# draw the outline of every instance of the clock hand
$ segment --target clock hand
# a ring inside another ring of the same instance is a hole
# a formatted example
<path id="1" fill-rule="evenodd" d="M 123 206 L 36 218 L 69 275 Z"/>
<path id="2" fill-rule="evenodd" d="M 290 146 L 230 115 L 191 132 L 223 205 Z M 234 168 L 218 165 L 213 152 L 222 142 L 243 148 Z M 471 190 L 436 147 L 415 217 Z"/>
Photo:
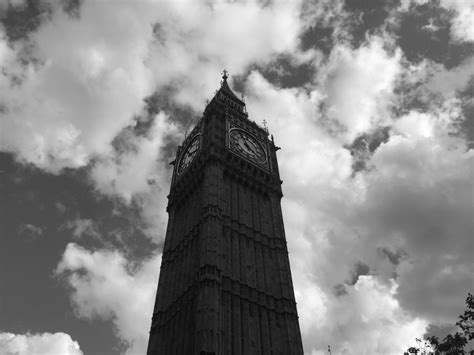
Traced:
<path id="1" fill-rule="evenodd" d="M 244 144 L 247 149 L 252 151 L 253 150 L 252 147 L 249 146 L 247 141 L 244 141 Z"/>
<path id="2" fill-rule="evenodd" d="M 255 147 L 252 145 L 249 146 L 246 142 L 246 145 L 247 149 L 253 153 L 253 154 L 257 154 Z"/>

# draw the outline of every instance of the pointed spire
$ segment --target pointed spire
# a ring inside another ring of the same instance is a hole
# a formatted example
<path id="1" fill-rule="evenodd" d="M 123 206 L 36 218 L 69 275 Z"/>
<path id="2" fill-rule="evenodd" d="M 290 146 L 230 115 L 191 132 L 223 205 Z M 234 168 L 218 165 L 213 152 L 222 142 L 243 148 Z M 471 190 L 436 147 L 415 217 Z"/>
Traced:
<path id="1" fill-rule="evenodd" d="M 227 81 L 228 76 L 228 72 L 227 69 L 224 69 L 222 73 L 222 79 L 220 83 L 221 85 L 221 87 L 226 86 L 228 86 Z"/>
<path id="2" fill-rule="evenodd" d="M 230 88 L 228 82 L 227 84 L 228 72 L 225 68 L 222 73 L 222 75 L 221 86 L 220 91 L 224 92 L 226 95 L 235 101 L 241 106 L 245 106 L 245 103 L 234 94 Z"/>
<path id="3" fill-rule="evenodd" d="M 226 81 L 228 77 L 228 72 L 225 68 L 222 73 L 222 77 L 223 81 Z"/>

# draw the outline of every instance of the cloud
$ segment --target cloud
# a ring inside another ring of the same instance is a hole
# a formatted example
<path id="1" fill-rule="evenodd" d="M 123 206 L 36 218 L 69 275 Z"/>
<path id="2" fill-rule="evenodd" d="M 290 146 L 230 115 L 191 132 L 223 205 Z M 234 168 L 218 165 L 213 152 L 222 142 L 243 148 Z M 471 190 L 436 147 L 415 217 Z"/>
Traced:
<path id="1" fill-rule="evenodd" d="M 389 105 L 394 97 L 394 90 L 397 78 L 401 70 L 400 60 L 401 52 L 397 49 L 393 55 L 384 50 L 384 40 L 373 36 L 367 44 L 354 50 L 344 45 L 338 45 L 333 49 L 328 65 L 321 70 L 321 75 L 324 79 L 324 91 L 327 96 L 325 101 L 327 117 L 336 130 L 340 130 L 343 141 L 349 143 L 358 135 L 385 123 L 384 120 L 389 119 Z M 340 127 L 334 125 L 339 122 Z"/>
<path id="2" fill-rule="evenodd" d="M 306 57 L 298 48 L 298 36 L 307 24 L 300 20 L 302 1 L 286 2 L 275 2 L 264 5 L 257 1 L 233 2 L 216 2 L 205 5 L 201 2 L 181 1 L 179 2 L 168 2 L 158 21 L 155 33 L 156 41 L 153 48 L 154 61 L 149 64 L 162 83 L 172 83 L 180 88 L 175 98 L 179 103 L 189 105 L 198 112 L 202 111 L 205 102 L 216 88 L 216 80 L 222 68 L 226 67 L 235 75 L 245 73 L 249 65 L 256 63 L 267 63 L 281 53 L 292 53 L 294 57 Z"/>
<path id="3" fill-rule="evenodd" d="M 151 127 L 147 130 L 146 135 L 138 134 L 131 128 L 124 129 L 114 142 L 115 148 L 113 153 L 109 156 L 96 159 L 90 172 L 90 177 L 94 183 L 97 190 L 104 194 L 112 196 L 118 196 L 128 204 L 132 203 L 139 208 L 142 219 L 144 223 L 142 229 L 154 242 L 161 243 L 164 239 L 164 233 L 166 221 L 166 206 L 171 176 L 170 162 L 172 158 L 167 155 L 165 147 L 170 144 L 182 139 L 183 134 L 178 130 L 178 126 L 166 115 L 162 112 L 152 118 Z"/>
<path id="4" fill-rule="evenodd" d="M 143 215 L 149 226 L 148 234 L 162 238 L 164 213 L 151 213 L 154 207 L 163 212 L 169 179 L 168 159 L 163 155 L 162 148 L 170 141 L 176 140 L 178 127 L 163 106 L 157 108 L 158 115 L 146 136 L 134 134 L 133 130 L 139 121 L 147 116 L 144 99 L 155 93 L 163 93 L 168 100 L 192 108 L 190 120 L 197 120 L 204 104 L 218 84 L 219 73 L 225 66 L 235 73 L 243 73 L 250 63 L 271 61 L 278 53 L 286 52 L 305 61 L 311 59 L 311 53 L 298 55 L 298 35 L 306 25 L 299 20 L 301 2 L 278 2 L 264 6 L 257 1 L 206 4 L 193 2 L 164 2 L 144 1 L 137 5 L 130 2 L 121 2 L 110 8 L 107 2 L 83 1 L 76 17 L 69 16 L 58 3 L 50 1 L 51 15 L 27 37 L 11 42 L 0 28 L 0 57 L 3 69 L 0 82 L 0 131 L 9 133 L 0 139 L 0 150 L 14 152 L 18 160 L 36 165 L 48 172 L 59 174 L 65 168 L 90 167 L 90 180 L 100 193 L 119 196 L 128 202 L 135 202 L 145 209 Z M 121 142 L 124 149 L 116 150 L 116 142 Z"/>
<path id="5" fill-rule="evenodd" d="M 63 225 L 62 229 L 67 229 L 71 231 L 72 235 L 76 238 L 80 238 L 84 236 L 88 236 L 94 238 L 100 238 L 100 233 L 99 235 L 97 224 L 91 219 L 83 219 L 77 218 L 79 219 L 72 220 Z"/>
<path id="6" fill-rule="evenodd" d="M 166 140 L 172 137 L 181 138 L 181 134 L 174 123 L 161 112 L 156 117 L 146 136 L 137 136 L 130 130 L 124 130 L 122 135 L 116 139 L 118 147 L 111 156 L 98 160 L 93 166 L 91 173 L 91 177 L 95 182 L 98 189 L 103 193 L 122 196 L 125 200 L 130 201 L 134 195 L 147 192 L 151 189 L 150 185 L 163 182 L 167 183 L 169 179 L 168 175 L 162 174 L 168 171 L 169 162 L 163 160 L 162 151 L 167 142 Z"/>
<path id="7" fill-rule="evenodd" d="M 142 60 L 147 56 L 147 42 L 151 37 L 151 31 L 136 13 L 133 6 L 114 6 L 107 10 L 107 21 L 99 20 L 96 16 L 105 10 L 102 3 L 85 2 L 82 10 L 84 15 L 80 21 L 73 20 L 57 8 L 51 19 L 30 35 L 30 39 L 7 44 L 5 36 L 0 36 L 0 47 L 4 47 L 1 91 L 3 108 L 1 129 L 10 133 L 2 138 L 1 149 L 16 153 L 20 159 L 34 164 L 48 171 L 58 172 L 65 167 L 77 168 L 87 164 L 91 156 L 110 153 L 111 141 L 123 127 L 131 123 L 134 114 L 139 112 L 142 106 L 142 100 L 152 87 L 152 75 Z"/>
<path id="8" fill-rule="evenodd" d="M 465 88 L 470 80 L 474 75 L 474 59 L 472 58 L 466 60 L 458 66 L 449 70 L 448 70 L 443 66 L 434 64 L 432 69 L 429 73 L 430 77 L 427 81 L 426 84 L 429 89 L 435 92 L 441 93 L 446 99 L 453 97 L 459 91 Z"/>
<path id="9" fill-rule="evenodd" d="M 355 286 L 347 287 L 345 294 L 330 301 L 326 298 L 325 306 L 320 321 L 311 322 L 309 328 L 302 319 L 301 325 L 305 340 L 305 351 L 309 354 L 322 354 L 326 353 L 323 349 L 329 344 L 333 353 L 342 354 L 386 354 L 403 353 L 414 341 L 414 337 L 421 337 L 429 323 L 422 319 L 413 317 L 401 308 L 395 296 L 397 287 L 395 283 L 389 285 L 381 284 L 374 276 L 361 276 Z M 307 318 L 301 312 L 304 308 L 300 307 L 300 317 Z M 307 294 L 308 297 L 314 297 L 314 294 Z M 317 338 L 311 334 L 318 334 Z"/>
<path id="10" fill-rule="evenodd" d="M 451 20 L 450 35 L 454 41 L 465 42 L 470 42 L 474 41 L 474 28 L 472 25 L 472 18 L 474 15 L 474 6 L 470 1 L 460 0 L 441 0 L 439 3 L 435 2 L 433 4 L 444 8 L 453 12 L 453 16 Z M 430 4 L 430 0 L 403 0 L 398 10 L 407 11 L 412 4 L 422 5 L 425 4 Z M 436 31 L 438 29 L 434 26 L 432 30 Z"/>
<path id="11" fill-rule="evenodd" d="M 452 323 L 463 301 L 473 271 L 469 259 L 472 249 L 472 173 L 472 153 L 462 138 L 451 135 L 462 108 L 457 92 L 464 89 L 472 70 L 471 60 L 448 70 L 425 59 L 413 66 L 387 33 L 365 37 L 359 46 L 348 45 L 348 27 L 339 22 L 352 16 L 342 13 L 343 2 L 327 2 L 313 7 L 301 2 L 278 1 L 264 4 L 258 1 L 233 2 L 151 1 L 109 3 L 98 1 L 83 1 L 77 18 L 66 15 L 53 1 L 51 17 L 28 37 L 11 42 L 0 28 L 0 98 L 1 132 L 0 149 L 16 153 L 18 159 L 53 173 L 86 166 L 90 178 L 99 193 L 119 197 L 134 207 L 138 206 L 155 242 L 162 242 L 166 222 L 165 205 L 170 176 L 168 154 L 180 138 L 183 122 L 195 122 L 215 88 L 220 72 L 225 66 L 242 79 L 251 120 L 267 120 L 276 144 L 283 148 L 278 153 L 284 193 L 283 206 L 295 287 L 306 351 L 321 354 L 330 343 L 335 351 L 354 353 L 400 352 L 407 343 L 427 330 L 428 322 Z M 112 320 L 117 336 L 128 344 L 130 353 L 145 351 L 160 256 L 138 264 L 114 250 L 89 250 L 71 242 L 67 247 L 55 272 L 70 286 L 72 303 L 79 318 Z M 283 89 L 271 84 L 256 69 L 245 76 L 249 69 L 276 62 L 281 55 L 294 65 L 316 65 L 305 87 Z M 315 20 L 335 26 L 327 56 L 299 49 L 300 36 Z M 441 2 L 456 11 L 452 34 L 462 42 L 471 38 L 465 27 L 469 4 Z M 349 148 L 358 138 L 375 136 L 383 130 L 385 136 L 363 155 L 364 168 L 354 170 L 355 154 Z M 426 101 L 422 111 L 406 106 L 396 112 L 393 106 L 406 104 L 403 95 L 418 96 L 405 87 L 422 83 Z M 85 219 L 69 225 L 74 236 L 98 233 Z M 160 102 L 154 115 L 146 111 L 144 98 L 160 94 L 169 105 Z M 175 117 L 169 106 L 179 106 L 189 117 Z M 421 52 L 417 42 L 413 49 L 418 59 Z M 139 129 L 146 119 L 149 124 L 143 132 Z M 436 101 L 425 92 L 438 94 Z"/>
<path id="12" fill-rule="evenodd" d="M 157 255 L 139 265 L 132 264 L 121 254 L 116 251 L 99 250 L 89 251 L 74 243 L 69 243 L 55 271 L 56 275 L 63 278 L 71 291 L 71 299 L 76 315 L 81 318 L 92 320 L 98 318 L 112 321 L 117 335 L 128 347 L 127 353 L 133 354 L 146 352 L 148 337 L 148 331 L 151 324 L 151 318 L 161 255 Z"/>
<path id="13" fill-rule="evenodd" d="M 298 34 L 303 26 L 298 19 L 300 2 L 278 2 L 266 7 L 254 1 L 231 3 L 162 2 L 143 1 L 139 5 L 129 2 L 121 2 L 110 7 L 108 3 L 85 0 L 81 5 L 79 18 L 72 18 L 62 10 L 57 3 L 51 2 L 52 16 L 27 38 L 9 43 L 4 32 L 0 29 L 0 56 L 3 68 L 1 85 L 2 131 L 10 133 L 2 139 L 0 148 L 17 154 L 19 159 L 32 163 L 48 171 L 56 173 L 67 167 L 76 168 L 87 165 L 92 157 L 109 156 L 113 153 L 111 143 L 122 129 L 132 124 L 134 116 L 139 114 L 144 105 L 143 99 L 166 86 L 180 85 L 174 99 L 201 111 L 205 100 L 215 88 L 219 71 L 227 65 L 236 73 L 243 72 L 251 62 L 271 60 L 276 53 L 296 51 Z"/>
<path id="14" fill-rule="evenodd" d="M 15 7 L 24 6 L 26 0 L 4 0 L 4 3 L 0 4 L 0 9 L 3 6 L 7 6 L 9 5 Z"/>
<path id="15" fill-rule="evenodd" d="M 28 240 L 33 240 L 39 238 L 43 236 L 43 229 L 40 227 L 36 225 L 32 224 L 24 224 L 18 228 L 18 234 L 24 238 Z"/>
<path id="16" fill-rule="evenodd" d="M 398 245 L 408 252 L 409 259 L 402 262 L 397 270 L 399 274 L 399 299 L 404 307 L 435 322 L 451 322 L 461 310 L 467 287 L 472 281 L 473 266 L 471 260 L 473 247 L 471 234 L 474 227 L 472 220 L 472 173 L 470 169 L 474 156 L 472 150 L 467 151 L 464 139 L 449 136 L 449 126 L 457 116 L 455 111 L 442 112 L 426 114 L 412 112 L 401 118 L 393 126 L 394 131 L 389 141 L 381 145 L 372 158 L 373 170 L 368 176 L 364 210 L 360 210 L 358 215 L 361 225 L 366 225 L 372 240 L 380 240 L 382 235 L 391 246 Z M 426 302 L 428 293 L 430 301 Z M 436 297 L 431 293 L 436 291 Z"/>
<path id="17" fill-rule="evenodd" d="M 247 85 L 249 111 L 253 119 L 266 118 L 277 144 L 283 148 L 279 153 L 280 172 L 284 181 L 283 188 L 285 196 L 282 201 L 287 235 L 289 242 L 291 264 L 305 349 L 307 353 L 324 352 L 329 343 L 335 352 L 360 353 L 395 352 L 404 350 L 405 344 L 416 335 L 421 336 L 426 328 L 428 322 L 416 318 L 404 311 L 397 301 L 397 283 L 392 280 L 389 286 L 376 275 L 356 277 L 354 282 L 349 281 L 364 255 L 361 249 L 367 248 L 367 244 L 352 226 L 351 208 L 362 208 L 364 181 L 359 178 L 352 178 L 352 159 L 349 151 L 344 148 L 338 138 L 329 134 L 317 109 L 322 98 L 317 88 L 309 93 L 301 89 L 280 89 L 269 84 L 256 72 L 249 77 Z M 353 285 L 342 286 L 344 296 L 336 297 L 335 290 L 336 284 L 347 282 Z M 370 338 L 372 342 L 362 342 L 360 338 Z"/>
<path id="18" fill-rule="evenodd" d="M 309 93 L 302 89 L 295 88 L 287 89 L 281 89 L 271 85 L 257 72 L 252 72 L 247 81 L 246 92 L 248 93 L 247 104 L 250 117 L 260 123 L 265 119 L 268 123 L 270 131 L 274 134 L 277 145 L 284 147 L 279 154 L 279 160 L 280 170 L 285 173 L 291 171 L 291 175 L 283 176 L 283 178 L 291 178 L 295 185 L 304 186 L 321 183 L 335 177 L 337 182 L 350 174 L 350 169 L 344 169 L 350 162 L 350 156 L 347 151 L 342 148 L 339 143 L 326 133 L 322 123 L 322 115 L 317 109 L 323 98 L 322 93 L 315 89 Z M 340 163 L 333 166 L 329 163 L 335 161 Z M 305 145 L 296 144 L 296 138 Z"/>
<path id="19" fill-rule="evenodd" d="M 226 67 L 236 74 L 244 72 L 251 63 L 272 61 L 278 53 L 289 53 L 300 62 L 312 60 L 312 52 L 304 53 L 298 50 L 298 36 L 307 24 L 299 19 L 301 2 L 277 2 L 264 6 L 259 1 L 205 3 L 189 1 L 171 2 L 142 1 L 139 5 L 131 2 L 121 2 L 111 7 L 105 2 L 83 1 L 76 16 L 70 17 L 57 2 L 50 2 L 51 16 L 26 38 L 11 42 L 0 28 L 0 57 L 3 69 L 0 82 L 0 131 L 9 133 L 0 139 L 0 150 L 14 152 L 18 160 L 35 165 L 51 173 L 60 173 L 65 168 L 89 167 L 91 181 L 100 193 L 118 196 L 129 203 L 133 202 L 142 207 L 148 235 L 161 240 L 165 215 L 163 211 L 170 178 L 168 160 L 162 149 L 171 141 L 174 145 L 179 137 L 177 117 L 170 117 L 164 104 L 156 108 L 158 113 L 147 135 L 134 134 L 133 130 L 147 115 L 144 99 L 153 94 L 166 95 L 166 100 L 191 109 L 189 120 L 196 120 L 217 85 L 220 71 Z M 118 150 L 117 141 L 122 145 Z"/>
<path id="20" fill-rule="evenodd" d="M 59 332 L 57 333 L 25 334 L 0 333 L 0 353 L 7 355 L 38 355 L 42 354 L 73 355 L 82 355 L 83 353 L 80 349 L 79 344 L 70 337 L 70 335 Z"/>
<path id="21" fill-rule="evenodd" d="M 441 0 L 441 6 L 451 10 L 454 10 L 456 15 L 455 15 L 451 29 L 451 33 L 455 40 L 461 41 L 465 41 L 474 42 L 474 27 L 472 21 L 473 16 L 474 18 L 474 5 L 471 1 L 457 0 Z"/>
<path id="22" fill-rule="evenodd" d="M 418 336 L 422 336 L 430 323 L 445 324 L 454 323 L 472 278 L 472 264 L 469 259 L 473 249 L 471 238 L 473 227 L 469 214 L 472 209 L 472 181 L 469 170 L 473 158 L 472 151 L 466 151 L 466 140 L 450 134 L 461 113 L 459 100 L 448 97 L 445 101 L 429 107 L 426 112 L 410 111 L 396 118 L 388 107 L 391 100 L 376 102 L 372 88 L 357 93 L 359 102 L 371 102 L 374 106 L 364 111 L 353 107 L 353 121 L 348 124 L 352 135 L 384 128 L 387 133 L 382 141 L 366 154 L 366 169 L 353 174 L 353 158 L 337 134 L 327 129 L 320 103 L 330 96 L 324 96 L 326 86 L 314 85 L 312 90 L 277 88 L 254 71 L 247 80 L 247 103 L 251 118 L 258 121 L 265 118 L 277 144 L 283 148 L 278 153 L 284 196 L 282 203 L 294 282 L 305 348 L 308 353 L 322 351 L 330 344 L 335 344 L 333 348 L 350 353 L 402 352 Z M 412 67 L 402 66 L 393 57 L 388 63 L 393 63 L 403 78 Z M 382 96 L 390 97 L 396 84 L 385 82 Z M 360 77 L 348 75 L 344 84 L 356 88 Z M 373 121 L 369 119 L 376 104 L 383 116 Z M 327 66 L 337 68 L 338 58 Z M 358 56 L 355 49 L 348 57 Z M 368 342 L 359 342 L 361 338 L 372 339 Z M 361 302 L 368 298 L 374 302 Z M 326 85 L 333 85 L 328 79 Z"/>

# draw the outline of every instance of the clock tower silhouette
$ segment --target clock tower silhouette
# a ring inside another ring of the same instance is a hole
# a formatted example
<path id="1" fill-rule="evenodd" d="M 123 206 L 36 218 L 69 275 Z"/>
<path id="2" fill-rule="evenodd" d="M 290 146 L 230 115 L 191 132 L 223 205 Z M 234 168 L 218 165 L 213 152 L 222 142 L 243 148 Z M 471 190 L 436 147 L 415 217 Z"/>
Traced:
<path id="1" fill-rule="evenodd" d="M 303 354 L 300 331 L 291 275 L 280 202 L 282 195 L 276 152 L 279 148 L 268 137 L 268 130 L 249 120 L 244 103 L 230 89 L 227 82 L 228 72 L 224 71 L 220 88 L 205 109 L 202 117 L 177 151 L 167 209 L 169 218 L 147 353 L 151 355 L 162 354 L 217 354 L 221 355 L 258 354 Z"/>

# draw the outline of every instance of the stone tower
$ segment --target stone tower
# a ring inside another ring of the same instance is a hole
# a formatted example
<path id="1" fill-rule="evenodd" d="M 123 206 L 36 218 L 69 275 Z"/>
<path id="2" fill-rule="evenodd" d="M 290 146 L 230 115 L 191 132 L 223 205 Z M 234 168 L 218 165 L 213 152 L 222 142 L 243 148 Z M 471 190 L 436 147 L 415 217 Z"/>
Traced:
<path id="1" fill-rule="evenodd" d="M 229 88 L 225 70 L 221 87 L 207 106 L 202 117 L 177 151 L 167 209 L 169 216 L 158 287 L 148 346 L 148 355 L 193 354 L 237 355 L 242 354 L 303 354 L 301 338 L 295 301 L 280 202 L 282 195 L 276 152 L 279 148 L 268 137 L 268 131 L 249 119 L 243 102 Z"/>

